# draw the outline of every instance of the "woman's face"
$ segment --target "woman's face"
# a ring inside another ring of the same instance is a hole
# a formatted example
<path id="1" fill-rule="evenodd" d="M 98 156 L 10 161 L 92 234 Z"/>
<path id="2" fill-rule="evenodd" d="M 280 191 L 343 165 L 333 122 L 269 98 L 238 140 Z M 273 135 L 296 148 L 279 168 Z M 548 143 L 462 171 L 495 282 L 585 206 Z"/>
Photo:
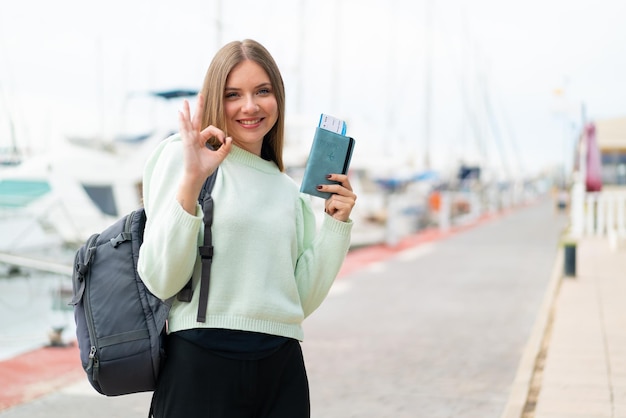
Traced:
<path id="1" fill-rule="evenodd" d="M 278 106 L 269 77 L 263 68 L 255 62 L 250 60 L 245 60 L 235 66 L 231 71 L 227 79 L 224 94 L 224 104 L 228 136 L 232 137 L 235 144 L 241 148 L 260 156 L 264 136 L 271 130 L 278 118 Z"/>

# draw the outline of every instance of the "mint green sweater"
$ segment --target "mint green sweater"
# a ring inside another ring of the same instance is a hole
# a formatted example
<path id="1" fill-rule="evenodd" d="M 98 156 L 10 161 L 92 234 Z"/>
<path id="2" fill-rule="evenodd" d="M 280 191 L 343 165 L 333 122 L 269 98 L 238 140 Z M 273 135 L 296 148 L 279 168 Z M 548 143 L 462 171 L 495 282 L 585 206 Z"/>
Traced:
<path id="1" fill-rule="evenodd" d="M 231 152 L 220 166 L 212 194 L 214 201 L 214 220 L 212 225 L 214 253 L 206 324 L 196 322 L 201 264 L 197 247 L 203 243 L 202 207 L 198 204 L 195 217 L 185 211 L 176 199 L 183 168 L 182 144 L 179 135 L 174 135 L 160 144 L 145 166 L 143 182 L 144 204 L 148 220 L 138 262 L 138 272 L 148 289 L 159 298 L 166 299 L 175 295 L 193 275 L 193 298 L 190 304 L 174 300 L 168 322 L 169 332 L 201 327 L 220 328 L 253 331 L 303 340 L 302 323 L 324 300 L 343 262 L 349 246 L 352 223 L 339 221 L 325 214 L 321 227 L 317 229 L 308 196 L 300 193 L 297 184 L 274 164 L 233 145 Z"/>

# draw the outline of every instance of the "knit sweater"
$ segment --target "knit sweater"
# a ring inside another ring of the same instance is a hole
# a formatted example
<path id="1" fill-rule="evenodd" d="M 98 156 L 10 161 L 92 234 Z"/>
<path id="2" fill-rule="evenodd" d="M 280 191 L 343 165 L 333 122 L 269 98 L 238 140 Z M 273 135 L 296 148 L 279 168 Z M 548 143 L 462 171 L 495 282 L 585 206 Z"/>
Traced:
<path id="1" fill-rule="evenodd" d="M 274 164 L 233 145 L 228 156 L 220 165 L 213 190 L 214 214 L 212 229 L 214 251 L 206 323 L 196 321 L 201 265 L 198 248 L 203 242 L 204 230 L 201 205 L 197 205 L 195 216 L 185 211 L 176 198 L 183 171 L 182 141 L 177 133 L 161 143 L 149 159 L 144 169 L 143 192 L 147 223 L 138 262 L 138 272 L 148 289 L 159 298 L 166 299 L 174 296 L 193 275 L 193 297 L 190 303 L 174 300 L 168 319 L 168 332 L 201 327 L 252 331 L 303 340 L 302 321 L 324 301 L 349 249 L 352 221 L 342 222 L 326 214 L 318 231 L 308 196 L 300 193 L 297 184 Z"/>

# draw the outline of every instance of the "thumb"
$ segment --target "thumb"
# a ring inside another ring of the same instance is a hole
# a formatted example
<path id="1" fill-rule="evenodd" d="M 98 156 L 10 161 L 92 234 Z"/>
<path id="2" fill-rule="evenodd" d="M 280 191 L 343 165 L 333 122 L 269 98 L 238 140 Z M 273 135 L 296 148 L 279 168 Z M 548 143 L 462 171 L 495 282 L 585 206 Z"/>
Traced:
<path id="1" fill-rule="evenodd" d="M 216 152 L 221 162 L 222 161 L 223 161 L 230 152 L 232 148 L 232 137 L 226 137 L 223 143 Z"/>

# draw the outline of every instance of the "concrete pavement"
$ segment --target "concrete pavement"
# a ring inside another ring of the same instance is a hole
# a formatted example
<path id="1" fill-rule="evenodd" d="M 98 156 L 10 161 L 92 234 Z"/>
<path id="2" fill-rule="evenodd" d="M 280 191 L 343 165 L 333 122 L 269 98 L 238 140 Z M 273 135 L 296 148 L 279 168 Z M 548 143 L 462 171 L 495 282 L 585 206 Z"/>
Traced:
<path id="1" fill-rule="evenodd" d="M 547 296 L 546 303 L 539 316 L 539 321 L 522 362 L 503 418 L 626 418 L 626 247 L 611 252 L 607 239 L 602 237 L 589 237 L 578 240 L 576 276 L 563 278 L 558 273 Z"/>
<path id="2" fill-rule="evenodd" d="M 338 417 L 448 418 L 498 418 L 505 407 L 521 356 L 534 324 L 555 264 L 559 235 L 566 223 L 565 216 L 555 214 L 548 201 L 499 216 L 471 229 L 440 239 L 422 243 L 365 266 L 341 279 L 320 310 L 307 319 L 304 345 L 312 391 L 313 416 L 321 418 Z"/>
<path id="3" fill-rule="evenodd" d="M 343 274 L 320 311 L 307 320 L 305 348 L 313 394 L 313 416 L 322 418 L 375 417 L 577 418 L 626 417 L 626 249 L 610 252 L 607 241 L 599 238 L 580 240 L 577 250 L 577 278 L 562 278 L 563 254 L 555 249 L 549 266 L 541 260 L 550 247 L 531 249 L 538 244 L 523 235 L 528 225 L 513 230 L 520 240 L 519 246 L 499 255 L 502 260 L 471 260 L 458 252 L 459 248 L 483 247 L 491 252 L 498 251 L 488 240 L 512 222 L 495 220 L 485 232 L 462 234 L 466 237 L 438 247 L 440 240 L 456 233 L 417 237 L 404 241 L 397 249 L 373 248 L 351 254 Z M 150 393 L 114 398 L 98 396 L 74 367 L 66 373 L 77 383 L 56 382 L 44 397 L 37 389 L 55 380 L 26 385 L 26 390 L 36 394 L 0 412 L 1 418 L 40 417 L 137 417 L 146 415 Z M 535 222 L 546 216 L 545 224 L 534 225 L 552 236 L 564 219 L 549 219 L 553 214 L 544 206 L 542 210 L 526 209 L 533 215 L 513 220 L 524 223 Z M 490 320 L 487 325 L 509 324 L 512 340 L 505 344 L 503 332 L 484 333 L 484 324 L 459 307 L 472 309 Z M 508 270 L 512 277 L 521 268 L 528 283 L 484 281 L 481 275 L 500 276 Z M 466 278 L 475 282 L 442 282 L 447 275 L 459 276 L 463 268 L 471 270 Z M 500 300 L 507 291 L 529 301 L 526 307 L 508 306 L 517 299 Z M 434 280 L 423 288 L 403 287 L 421 283 L 424 272 L 431 272 Z M 443 265 L 434 255 L 441 252 L 463 266 Z M 534 318 L 527 332 L 524 320 L 512 315 L 523 309 L 528 310 L 523 318 Z M 445 299 L 453 284 L 465 288 L 457 296 Z M 521 256 L 541 267 L 514 264 Z M 405 296 L 410 295 L 431 292 L 415 303 Z M 534 281 L 525 275 L 545 271 L 545 277 Z M 349 324 L 351 312 L 364 320 L 361 324 Z M 0 380 L 0 394 L 7 391 L 5 384 L 12 383 Z M 6 373 L 6 362 L 0 362 L 0 377 Z M 541 295 L 527 292 L 530 287 L 536 288 Z M 382 307 L 376 304 L 381 300 L 392 303 Z M 475 301 L 463 306 L 463 298 Z M 387 299 L 384 288 L 392 291 Z M 485 300 L 475 299 L 481 293 Z M 391 259 L 389 266 L 380 265 Z M 341 326 L 330 329 L 334 322 Z"/>

